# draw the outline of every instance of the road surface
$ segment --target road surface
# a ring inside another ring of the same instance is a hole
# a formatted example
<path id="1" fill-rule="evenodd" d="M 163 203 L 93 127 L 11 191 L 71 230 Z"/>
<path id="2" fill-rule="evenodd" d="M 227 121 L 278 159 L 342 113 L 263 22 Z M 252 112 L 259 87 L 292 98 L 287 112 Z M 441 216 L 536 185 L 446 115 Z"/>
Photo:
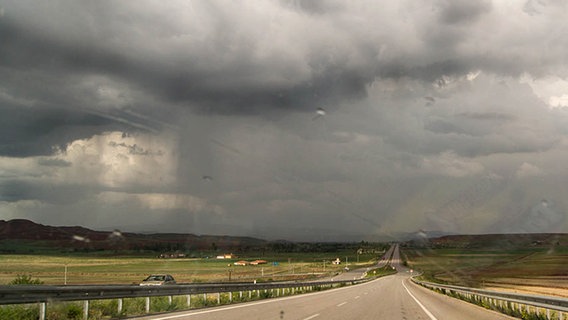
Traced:
<path id="1" fill-rule="evenodd" d="M 438 294 L 414 284 L 410 280 L 410 274 L 408 269 L 400 265 L 398 245 L 393 252 L 391 264 L 395 266 L 400 273 L 388 276 L 363 284 L 307 294 L 206 309 L 143 317 L 137 319 L 170 320 L 181 320 L 185 319 L 198 320 L 223 319 L 284 319 L 315 320 L 324 319 L 329 320 L 362 319 L 422 319 L 426 320 L 459 319 L 514 319 L 510 317 L 443 295 Z"/>

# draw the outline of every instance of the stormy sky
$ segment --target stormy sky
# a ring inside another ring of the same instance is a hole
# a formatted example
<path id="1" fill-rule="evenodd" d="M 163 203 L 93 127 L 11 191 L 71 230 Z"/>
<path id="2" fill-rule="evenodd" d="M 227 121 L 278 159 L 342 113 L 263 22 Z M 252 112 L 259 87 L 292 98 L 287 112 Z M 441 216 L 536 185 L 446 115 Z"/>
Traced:
<path id="1" fill-rule="evenodd" d="M 568 179 L 568 3 L 556 0 L 498 1 L 433 0 L 429 1 L 48 1 L 0 0 L 0 220 L 23 218 L 50 225 L 76 225 L 105 230 L 245 235 L 274 239 L 305 240 L 360 240 L 422 230 L 462 233 L 563 232 L 568 230 L 566 186 Z"/>

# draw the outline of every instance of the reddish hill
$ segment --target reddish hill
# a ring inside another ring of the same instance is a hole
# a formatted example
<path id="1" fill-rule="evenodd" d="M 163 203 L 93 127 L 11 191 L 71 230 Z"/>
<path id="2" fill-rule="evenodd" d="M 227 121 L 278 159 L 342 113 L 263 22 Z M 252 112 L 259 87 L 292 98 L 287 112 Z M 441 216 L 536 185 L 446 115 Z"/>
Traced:
<path id="1" fill-rule="evenodd" d="M 8 221 L 0 220 L 0 240 L 12 239 L 31 240 L 69 240 L 73 239 L 73 236 L 78 236 L 92 240 L 106 240 L 111 232 L 100 232 L 77 226 L 69 227 L 59 227 L 47 226 L 23 219 L 14 219 Z"/>
<path id="2" fill-rule="evenodd" d="M 119 250 L 150 250 L 159 252 L 170 251 L 205 250 L 219 249 L 236 251 L 245 248 L 256 248 L 268 244 L 265 240 L 247 237 L 221 236 L 198 236 L 191 234 L 177 234 L 173 233 L 157 234 L 146 234 L 96 231 L 78 226 L 47 226 L 23 219 L 16 219 L 8 221 L 0 220 L 0 252 L 14 252 L 14 249 L 3 248 L 3 243 L 14 242 L 30 245 L 38 245 L 66 249 Z"/>

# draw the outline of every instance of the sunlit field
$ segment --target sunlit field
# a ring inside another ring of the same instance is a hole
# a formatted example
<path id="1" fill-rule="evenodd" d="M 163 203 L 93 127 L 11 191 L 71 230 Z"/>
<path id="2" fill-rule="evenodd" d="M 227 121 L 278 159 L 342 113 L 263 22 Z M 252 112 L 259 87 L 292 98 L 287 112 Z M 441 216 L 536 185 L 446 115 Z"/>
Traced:
<path id="1" fill-rule="evenodd" d="M 229 281 L 229 276 L 231 281 L 264 281 L 309 278 L 338 273 L 344 269 L 346 257 L 350 268 L 369 265 L 377 261 L 379 254 L 361 254 L 357 258 L 357 253 L 352 251 L 344 252 L 322 253 L 280 253 L 240 256 L 235 259 L 214 259 L 216 257 L 168 259 L 153 257 L 102 257 L 83 255 L 58 256 L 42 255 L 0 255 L 0 284 L 6 284 L 21 274 L 27 274 L 42 281 L 46 284 L 58 285 L 66 283 L 70 285 L 79 284 L 137 284 L 148 275 L 154 273 L 169 273 L 180 283 Z M 266 260 L 267 264 L 255 265 L 237 266 L 233 263 L 241 260 L 253 261 L 258 259 Z M 333 265 L 331 261 L 339 257 L 343 263 L 339 265 Z"/>

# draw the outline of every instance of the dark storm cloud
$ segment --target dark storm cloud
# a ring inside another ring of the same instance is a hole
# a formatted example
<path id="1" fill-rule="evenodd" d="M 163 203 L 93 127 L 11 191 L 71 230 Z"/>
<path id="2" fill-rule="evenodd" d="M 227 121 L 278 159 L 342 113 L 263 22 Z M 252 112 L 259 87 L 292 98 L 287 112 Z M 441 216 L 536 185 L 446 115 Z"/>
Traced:
<path id="1" fill-rule="evenodd" d="M 75 112 L 67 109 L 59 108 L 41 109 L 2 105 L 0 109 L 2 113 L 0 120 L 0 155 L 15 157 L 24 157 L 40 155 L 50 155 L 58 148 L 64 150 L 67 143 L 76 139 L 87 138 L 104 130 L 109 130 L 113 128 L 112 122 L 107 119 L 94 115 L 86 114 L 82 112 Z"/>
<path id="2" fill-rule="evenodd" d="M 312 76 L 304 81 L 283 85 L 263 84 L 261 66 L 250 57 L 254 56 L 254 45 L 239 47 L 235 57 L 235 62 L 222 70 L 215 70 L 214 64 L 224 50 L 224 41 L 233 41 L 229 25 L 221 24 L 218 37 L 210 39 L 211 43 L 207 45 L 213 52 L 195 47 L 196 54 L 203 54 L 201 62 L 199 56 L 182 57 L 180 52 L 174 52 L 174 58 L 180 65 L 173 66 L 169 61 L 145 56 L 137 56 L 136 48 L 122 51 L 97 42 L 95 34 L 86 32 L 81 40 L 72 41 L 26 27 L 24 21 L 15 21 L 7 14 L 5 18 L 0 20 L 0 27 L 2 31 L 3 45 L 0 49 L 0 65 L 8 69 L 28 72 L 37 79 L 47 74 L 63 76 L 63 83 L 73 81 L 70 76 L 93 73 L 117 77 L 158 95 L 162 100 L 172 103 L 189 103 L 196 108 L 213 112 L 230 113 L 256 113 L 267 108 L 278 108 L 308 110 L 315 104 L 328 103 L 332 101 L 363 97 L 365 93 L 365 85 L 373 79 L 372 74 L 363 74 L 358 70 L 327 62 L 318 55 L 311 56 L 308 62 L 312 69 Z M 252 84 L 248 79 L 257 78 Z M 213 58 L 205 58 L 208 53 Z"/>
<path id="3" fill-rule="evenodd" d="M 247 26 L 247 22 L 228 15 L 219 4 L 212 3 L 201 7 L 201 18 L 210 28 L 206 40 L 192 40 L 199 31 L 179 27 L 172 22 L 152 19 L 152 15 L 139 9 L 132 12 L 128 20 L 121 18 L 127 7 L 119 7 L 115 13 L 105 4 L 90 5 L 72 4 L 73 10 L 81 10 L 77 18 L 65 17 L 63 13 L 46 6 L 46 16 L 59 16 L 70 21 L 58 23 L 36 14 L 30 14 L 24 4 L 13 10 L 9 5 L 0 21 L 4 45 L 0 49 L 0 63 L 9 70 L 26 71 L 36 81 L 49 81 L 48 75 L 62 77 L 61 84 L 72 83 L 72 75 L 80 76 L 94 73 L 113 77 L 153 94 L 163 103 L 187 106 L 201 111 L 234 114 L 238 113 L 267 115 L 278 109 L 311 112 L 316 106 L 337 104 L 366 97 L 366 86 L 379 77 L 393 78 L 410 77 L 432 82 L 443 76 L 460 76 L 476 69 L 501 68 L 503 72 L 518 74 L 522 68 L 522 61 L 517 62 L 509 57 L 490 56 L 455 52 L 457 44 L 476 36 L 466 29 L 457 29 L 448 34 L 443 24 L 453 25 L 476 22 L 492 10 L 488 2 L 468 2 L 440 1 L 433 4 L 434 15 L 430 19 L 427 11 L 417 18 L 416 25 L 423 23 L 428 26 L 418 33 L 426 41 L 418 52 L 404 51 L 405 36 L 383 34 L 360 36 L 355 25 L 347 25 L 346 31 L 337 26 L 337 31 L 354 33 L 346 52 L 338 52 L 338 57 L 331 61 L 328 56 L 335 52 L 326 49 L 326 42 L 312 34 L 313 42 L 297 51 L 304 59 L 291 63 L 286 53 L 274 53 L 259 60 L 259 35 L 247 35 L 237 31 Z M 299 9 L 318 14 L 314 21 L 336 19 L 343 6 L 335 2 L 283 2 L 282 11 Z M 395 55 L 386 59 L 381 56 L 383 45 L 399 42 L 401 43 L 387 46 Z M 291 80 L 275 83 L 266 80 L 275 74 Z M 304 61 L 305 66 L 287 71 L 285 65 Z M 33 28 L 27 25 L 26 19 L 37 18 Z M 300 68 L 305 68 L 306 77 L 296 77 Z M 83 18 L 91 24 L 73 25 Z M 351 63 L 354 55 L 359 57 L 360 65 Z M 344 8 L 343 15 L 349 15 L 349 8 Z M 439 34 L 442 45 L 434 40 Z M 436 56 L 424 59 L 421 54 Z M 47 31 L 40 28 L 43 24 L 48 26 Z M 389 22 L 377 21 L 376 26 Z M 59 101 L 75 104 L 79 101 Z M 181 46 L 176 42 L 178 38 L 183 41 Z M 368 25 L 375 25 L 370 21 L 363 21 Z M 76 31 L 62 28 L 76 27 Z M 451 40 L 454 34 L 459 40 Z M 151 21 L 153 28 L 147 26 Z"/>
<path id="4" fill-rule="evenodd" d="M 17 180 L 0 181 L 0 201 L 11 202 L 18 202 L 24 200 L 35 200 L 51 204 L 71 204 L 80 201 L 92 194 L 93 189 L 88 187 L 75 185 L 65 185 L 55 188 L 51 185 L 48 185 L 43 183 L 29 182 Z"/>
<path id="5" fill-rule="evenodd" d="M 290 232 L 308 232 L 322 221 L 322 230 L 337 230 L 324 222 L 349 220 L 372 229 L 385 227 L 400 214 L 400 227 L 418 223 L 412 213 L 424 213 L 422 199 L 413 204 L 412 197 L 429 190 L 432 177 L 451 177 L 467 183 L 469 177 L 489 173 L 488 157 L 514 173 L 520 165 L 525 175 L 546 172 L 545 166 L 524 159 L 527 155 L 544 153 L 563 145 L 566 115 L 558 111 L 554 120 L 548 107 L 527 84 L 520 86 L 518 77 L 565 77 L 568 40 L 564 14 L 554 2 L 536 1 L 522 9 L 522 5 L 482 1 L 394 1 L 378 2 L 308 1 L 176 2 L 64 1 L 36 2 L 22 0 L 0 3 L 0 160 L 7 168 L 0 185 L 0 202 L 10 202 L 2 210 L 69 217 L 81 222 L 124 213 L 120 220 L 127 224 L 136 216 L 142 224 L 160 221 L 159 213 L 171 212 L 211 231 L 236 228 L 261 230 L 275 221 L 289 222 Z M 443 183 L 436 187 L 435 203 L 454 190 Z M 31 207 L 19 200 L 33 200 L 58 206 Z M 474 206 L 452 206 L 462 215 Z M 443 220 L 443 216 L 427 213 L 430 222 Z M 297 229 L 295 217 L 309 226 Z M 518 161 L 493 160 L 505 155 Z M 215 211 L 220 220 L 203 215 Z M 345 214 L 357 206 L 353 217 Z"/>

